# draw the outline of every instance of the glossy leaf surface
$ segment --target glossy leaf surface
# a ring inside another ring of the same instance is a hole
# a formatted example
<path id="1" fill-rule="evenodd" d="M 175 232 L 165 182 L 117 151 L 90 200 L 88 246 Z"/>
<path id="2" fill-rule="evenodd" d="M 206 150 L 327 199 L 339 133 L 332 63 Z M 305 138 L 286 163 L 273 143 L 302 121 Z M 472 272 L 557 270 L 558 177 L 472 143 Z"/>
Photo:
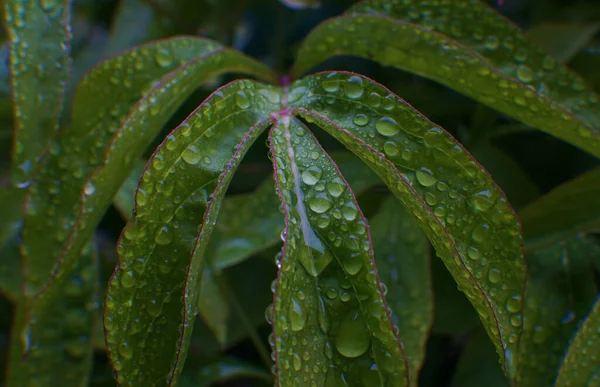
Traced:
<path id="1" fill-rule="evenodd" d="M 519 369 L 519 384 L 523 386 L 552 386 L 566 348 L 581 319 L 587 315 L 597 294 L 594 284 L 593 273 L 591 268 L 589 243 L 582 234 L 541 250 L 527 253 L 528 279 L 525 299 L 524 318 L 524 328 L 520 343 L 521 363 Z"/>
<path id="2" fill-rule="evenodd" d="M 30 190 L 23 235 L 25 247 L 25 270 L 28 292 L 35 293 L 45 284 L 51 271 L 68 270 L 87 241 L 119 188 L 127 177 L 132 166 L 177 108 L 201 82 L 227 71 L 244 71 L 270 77 L 268 69 L 248 58 L 211 41 L 194 38 L 174 38 L 133 49 L 101 64 L 88 74 L 76 90 L 71 127 L 63 131 L 45 163 L 38 179 Z M 56 230 L 49 234 L 48 229 Z"/>
<path id="3" fill-rule="evenodd" d="M 62 112 L 65 92 L 69 78 L 70 66 L 70 16 L 71 0 L 38 1 L 22 0 L 6 0 L 3 4 L 5 21 L 10 42 L 10 61 L 12 92 L 15 116 L 12 181 L 17 185 L 24 187 L 30 184 L 31 177 L 36 170 L 39 160 L 58 131 L 60 116 Z"/>
<path id="4" fill-rule="evenodd" d="M 332 55 L 353 55 L 367 58 L 429 78 L 446 85 L 493 108 L 518 119 L 527 124 L 545 131 L 595 155 L 600 157 L 600 98 L 582 79 L 525 39 L 524 35 L 513 25 L 478 0 L 444 0 L 434 4 L 417 0 L 395 1 L 372 0 L 361 3 L 352 8 L 347 15 L 323 23 L 306 38 L 300 50 L 294 72 L 296 77 Z"/>
<path id="5" fill-rule="evenodd" d="M 97 272 L 96 251 L 92 246 L 88 245 L 72 270 L 62 282 L 60 287 L 53 287 L 36 298 L 37 306 L 32 312 L 30 317 L 33 323 L 29 329 L 22 331 L 28 309 L 28 299 L 21 297 L 16 311 L 16 317 L 12 331 L 10 363 L 8 369 L 7 386 L 87 386 L 92 364 L 92 344 L 95 320 L 99 306 L 97 290 Z"/>
<path id="6" fill-rule="evenodd" d="M 121 384 L 176 385 L 187 350 L 193 321 L 198 310 L 199 280 L 202 274 L 203 253 L 216 220 L 216 215 L 234 170 L 249 147 L 269 122 L 269 114 L 278 109 L 279 93 L 277 89 L 248 81 L 238 81 L 218 90 L 166 138 L 148 163 L 136 195 L 135 217 L 126 226 L 118 247 L 119 264 L 110 282 L 106 300 L 105 325 L 110 356 Z M 146 353 L 143 357 L 133 355 L 137 353 Z M 191 253 L 195 245 L 198 251 Z"/>
<path id="7" fill-rule="evenodd" d="M 290 92 L 290 105 L 308 120 L 320 126 L 358 156 L 377 173 L 410 213 L 414 215 L 448 269 L 479 314 L 501 357 L 508 375 L 514 377 L 516 369 L 517 344 L 522 325 L 510 323 L 521 315 L 525 278 L 525 269 L 522 252 L 519 222 L 504 196 L 486 172 L 452 137 L 385 88 L 364 77 L 348 73 L 321 73 L 296 82 Z M 327 109 L 323 108 L 323 101 L 327 102 Z"/>
<path id="8" fill-rule="evenodd" d="M 405 357 L 383 297 L 383 293 L 375 266 L 367 223 L 350 188 L 331 159 L 327 156 L 310 132 L 295 117 L 279 116 L 277 124 L 270 132 L 271 151 L 274 162 L 277 190 L 283 204 L 285 217 L 284 242 L 279 263 L 280 268 L 274 292 L 272 315 L 276 372 L 276 385 L 292 385 L 299 380 L 307 384 L 339 386 L 349 383 L 365 385 L 381 385 L 408 386 L 409 376 Z"/>
<path id="9" fill-rule="evenodd" d="M 401 337 L 410 369 L 411 379 L 411 385 L 417 386 L 417 377 L 425 357 L 425 346 L 433 318 L 433 298 L 429 259 L 429 243 L 416 222 L 402 207 L 394 197 L 385 200 L 377 215 L 370 221 L 373 241 L 373 247 L 380 280 L 387 286 L 386 301 L 392 312 L 392 320 L 400 333 L 405 332 Z"/>
<path id="10" fill-rule="evenodd" d="M 527 249 L 534 249 L 565 239 L 580 232 L 600 229 L 600 176 L 600 168 L 596 168 L 568 182 L 561 185 L 523 209 L 520 213 Z"/>
<path id="11" fill-rule="evenodd" d="M 600 365 L 600 331 L 598 327 L 600 326 L 600 302 L 597 300 L 593 309 L 586 319 L 573 339 L 566 354 L 565 360 L 561 367 L 555 386 L 558 387 L 571 387 L 582 386 L 593 387 L 600 386 L 600 375 L 598 372 Z"/>

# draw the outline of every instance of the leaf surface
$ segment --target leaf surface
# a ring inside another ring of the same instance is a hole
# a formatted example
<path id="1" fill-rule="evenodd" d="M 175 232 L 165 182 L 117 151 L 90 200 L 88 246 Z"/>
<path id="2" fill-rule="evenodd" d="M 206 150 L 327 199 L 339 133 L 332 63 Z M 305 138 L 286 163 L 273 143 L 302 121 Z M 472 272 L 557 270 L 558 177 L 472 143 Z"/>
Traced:
<path id="1" fill-rule="evenodd" d="M 370 222 L 372 234 L 374 252 L 380 280 L 386 285 L 387 292 L 385 297 L 388 305 L 392 311 L 392 321 L 400 333 L 406 332 L 401 338 L 412 376 L 411 385 L 417 386 L 417 377 L 425 357 L 425 346 L 433 319 L 433 301 L 432 286 L 429 261 L 429 242 L 414 219 L 409 215 L 395 198 L 391 197 L 385 200 L 377 215 Z"/>
<path id="2" fill-rule="evenodd" d="M 9 38 L 10 62 L 12 91 L 15 119 L 12 180 L 14 184 L 24 187 L 30 184 L 32 175 L 36 171 L 39 160 L 58 131 L 71 64 L 69 55 L 71 35 L 70 26 L 70 15 L 71 1 L 67 0 L 38 1 L 24 0 L 7 0 L 3 3 L 5 22 Z"/>
<path id="3" fill-rule="evenodd" d="M 336 55 L 353 55 L 372 59 L 382 64 L 402 69 L 437 81 L 529 125 L 545 131 L 595 155 L 600 157 L 600 99 L 581 77 L 573 73 L 526 39 L 520 30 L 479 0 L 445 0 L 435 3 L 414 0 L 402 1 L 373 0 L 357 4 L 345 15 L 322 23 L 305 39 L 300 49 L 293 73 L 297 76 L 330 57 Z"/>
<path id="4" fill-rule="evenodd" d="M 279 89 L 249 81 L 237 81 L 217 90 L 203 104 L 166 138 L 149 161 L 136 194 L 135 216 L 126 226 L 118 246 L 119 263 L 110 283 L 106 298 L 105 325 L 110 356 L 120 384 L 176 385 L 187 350 L 195 316 L 198 311 L 199 280 L 202 276 L 203 254 L 216 220 L 216 215 L 230 180 L 242 157 L 256 138 L 270 124 L 270 114 L 278 109 Z M 137 353 L 148 354 L 141 357 Z"/>
<path id="5" fill-rule="evenodd" d="M 600 229 L 600 179 L 600 168 L 595 168 L 578 177 L 559 186 L 523 209 L 520 213 L 527 249 L 534 249 L 566 239 L 580 232 Z"/>
<path id="6" fill-rule="evenodd" d="M 37 307 L 28 315 L 29 300 L 21 295 L 16 308 L 16 314 L 11 335 L 11 349 L 7 380 L 7 387 L 34 386 L 87 386 L 92 364 L 94 325 L 100 321 L 94 321 L 99 309 L 98 290 L 97 254 L 92 245 L 88 244 L 73 269 L 57 287 L 53 287 L 39 296 L 37 300 Z M 29 328 L 23 330 L 28 317 L 34 322 Z"/>
<path id="7" fill-rule="evenodd" d="M 22 221 L 23 190 L 14 188 L 8 188 L 4 189 L 0 189 L 0 214 L 2 215 L 0 219 L 0 292 L 13 302 L 15 303 L 21 298 L 22 272 L 19 249 L 18 238 L 18 234 Z"/>
<path id="8" fill-rule="evenodd" d="M 516 369 L 517 344 L 521 329 L 520 325 L 515 326 L 509 322 L 522 312 L 522 297 L 524 292 L 525 272 L 519 222 L 505 197 L 486 172 L 455 139 L 388 90 L 365 77 L 347 73 L 321 73 L 296 82 L 290 91 L 290 109 L 321 127 L 347 147 L 375 171 L 409 212 L 413 214 L 461 289 L 473 304 L 496 347 L 509 377 L 514 377 Z M 323 109 L 323 101 L 328 105 Z"/>
<path id="9" fill-rule="evenodd" d="M 23 234 L 25 248 L 24 263 L 28 294 L 37 293 L 47 284 L 49 272 L 54 272 L 60 277 L 62 271 L 68 271 L 86 242 L 90 239 L 95 228 L 136 161 L 177 108 L 196 88 L 200 83 L 218 74 L 229 71 L 240 71 L 270 77 L 269 70 L 252 60 L 215 42 L 197 38 L 174 38 L 138 47 L 104 62 L 92 70 L 81 83 L 75 93 L 71 126 L 62 132 L 44 164 L 38 179 L 30 188 Z"/>
<path id="10" fill-rule="evenodd" d="M 592 305 L 597 293 L 594 285 L 593 272 L 591 267 L 589 243 L 582 234 L 565 241 L 555 244 L 544 249 L 527 254 L 528 278 L 525 300 L 523 333 L 521 338 L 520 349 L 519 386 L 552 386 L 565 350 L 580 320 L 586 316 Z"/>
<path id="11" fill-rule="evenodd" d="M 600 386 L 600 375 L 598 372 L 600 365 L 600 328 L 600 301 L 596 300 L 594 307 L 574 337 L 569 347 L 562 365 L 556 382 L 555 387 L 573 387 L 580 386 L 595 387 Z"/>
<path id="12" fill-rule="evenodd" d="M 194 372 L 194 376 L 188 378 L 194 382 L 189 385 L 196 387 L 207 387 L 228 382 L 229 381 L 243 378 L 244 379 L 250 378 L 264 381 L 266 383 L 272 383 L 271 375 L 264 370 L 253 365 L 233 358 L 220 358 L 208 364 L 204 365 Z"/>
<path id="13" fill-rule="evenodd" d="M 270 133 L 271 150 L 275 168 L 277 190 L 284 208 L 285 223 L 283 248 L 281 254 L 272 310 L 274 357 L 276 364 L 276 386 L 294 385 L 300 379 L 307 384 L 339 386 L 348 383 L 364 385 L 380 385 L 409 386 L 408 365 L 385 303 L 375 264 L 367 223 L 350 188 L 331 159 L 326 154 L 309 131 L 295 118 L 283 114 Z"/>

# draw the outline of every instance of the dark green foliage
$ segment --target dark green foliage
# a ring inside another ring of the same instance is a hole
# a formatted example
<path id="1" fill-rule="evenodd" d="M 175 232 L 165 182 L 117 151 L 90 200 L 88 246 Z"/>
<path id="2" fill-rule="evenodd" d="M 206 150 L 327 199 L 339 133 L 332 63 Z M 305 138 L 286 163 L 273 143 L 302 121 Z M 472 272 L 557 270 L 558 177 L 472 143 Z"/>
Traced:
<path id="1" fill-rule="evenodd" d="M 564 7 L 546 0 L 533 4 L 515 0 L 499 6 L 507 15 L 479 0 L 369 0 L 365 1 L 263 0 L 248 1 L 126 0 L 115 2 L 40 0 L 5 0 L 7 69 L 0 69 L 0 118 L 7 129 L 0 129 L 0 302 L 4 386 L 209 386 L 246 380 L 252 385 L 349 387 L 394 386 L 600 387 L 600 308 L 597 301 L 600 260 L 600 98 L 594 88 L 598 88 L 600 9 L 591 0 Z"/>

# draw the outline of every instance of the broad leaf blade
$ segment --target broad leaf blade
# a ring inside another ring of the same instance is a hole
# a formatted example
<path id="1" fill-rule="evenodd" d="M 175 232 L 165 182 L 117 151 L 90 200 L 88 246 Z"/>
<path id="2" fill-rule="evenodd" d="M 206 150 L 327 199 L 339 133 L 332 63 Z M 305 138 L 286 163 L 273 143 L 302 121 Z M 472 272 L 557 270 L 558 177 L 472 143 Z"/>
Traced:
<path id="1" fill-rule="evenodd" d="M 559 372 L 555 387 L 574 387 L 581 386 L 596 387 L 600 385 L 600 376 L 598 372 L 600 365 L 600 300 L 596 300 L 595 306 L 582 325 L 575 336 L 570 345 L 563 363 Z"/>
<path id="2" fill-rule="evenodd" d="M 429 243 L 425 235 L 420 231 L 419 226 L 395 198 L 387 198 L 378 213 L 371 221 L 371 226 L 373 245 L 379 277 L 387 287 L 386 300 L 392 311 L 392 320 L 399 332 L 406 332 L 401 338 L 412 376 L 411 385 L 416 386 L 420 369 L 425 357 L 425 346 L 432 323 L 433 317 L 433 298 L 429 259 Z"/>
<path id="3" fill-rule="evenodd" d="M 523 209 L 520 213 L 527 249 L 535 249 L 563 240 L 580 232 L 600 229 L 600 179 L 600 168 L 596 168 L 568 182 L 561 185 Z"/>
<path id="4" fill-rule="evenodd" d="M 350 188 L 331 159 L 326 155 L 316 140 L 300 122 L 289 116 L 280 116 L 270 135 L 277 189 L 283 205 L 285 218 L 284 241 L 272 312 L 276 374 L 276 385 L 294 385 L 295 381 L 302 380 L 309 384 L 338 386 L 351 380 L 358 384 L 375 386 L 383 383 L 396 386 L 408 386 L 409 376 L 405 357 L 383 297 L 382 286 L 378 280 L 367 223 Z M 317 152 L 316 160 L 309 156 L 311 152 Z"/>
<path id="5" fill-rule="evenodd" d="M 234 171 L 248 148 L 270 121 L 270 114 L 278 109 L 279 90 L 249 81 L 238 81 L 215 92 L 164 141 L 148 163 L 136 195 L 136 215 L 126 226 L 118 247 L 119 263 L 110 283 L 106 298 L 105 325 L 110 356 L 121 384 L 176 385 L 187 350 L 195 316 L 198 311 L 199 280 L 202 274 L 203 252 L 215 222 L 217 212 Z M 190 261 L 190 255 L 196 245 L 197 250 Z M 171 317 L 182 316 L 182 320 Z"/>
<path id="6" fill-rule="evenodd" d="M 523 386 L 551 386 L 555 378 L 566 347 L 580 320 L 588 313 L 597 293 L 595 288 L 589 253 L 589 243 L 582 234 L 564 242 L 558 243 L 545 249 L 527 254 L 528 278 L 525 300 L 523 332 L 520 344 L 519 384 Z"/>
<path id="7" fill-rule="evenodd" d="M 582 79 L 525 39 L 518 29 L 478 0 L 446 0 L 433 4 L 416 0 L 374 1 L 363 2 L 351 9 L 349 14 L 323 23 L 306 38 L 299 52 L 294 74 L 299 75 L 325 59 L 334 55 L 357 55 L 433 79 L 529 125 L 545 131 L 595 155 L 600 157 L 600 99 Z"/>
<path id="8" fill-rule="evenodd" d="M 97 291 L 98 285 L 97 258 L 96 249 L 89 243 L 73 269 L 57 287 L 53 287 L 36 298 L 37 307 L 27 315 L 29 304 L 25 297 L 20 297 L 16 312 L 16 318 L 13 325 L 11 340 L 11 355 L 8 369 L 7 386 L 11 387 L 36 385 L 45 386 L 87 386 L 92 366 L 94 324 L 101 322 L 95 320 L 98 313 L 99 304 Z M 33 321 L 30 329 L 23 331 L 22 327 L 26 324 L 26 316 Z"/>
<path id="9" fill-rule="evenodd" d="M 71 127 L 62 131 L 44 164 L 39 177 L 30 189 L 23 234 L 25 249 L 25 270 L 28 294 L 39 292 L 48 280 L 48 273 L 68 270 L 91 235 L 117 191 L 127 177 L 133 165 L 173 113 L 201 82 L 227 71 L 244 71 L 269 78 L 270 72 L 265 67 L 235 51 L 223 48 L 219 43 L 197 38 L 174 38 L 139 47 L 104 62 L 89 73 L 79 86 L 75 94 Z M 68 184 L 62 182 L 68 175 Z M 49 234 L 48 228 L 55 230 Z"/>
<path id="10" fill-rule="evenodd" d="M 12 93 L 15 115 L 15 125 L 12 179 L 13 183 L 20 186 L 26 186 L 31 183 L 31 176 L 36 171 L 39 160 L 58 131 L 71 64 L 69 55 L 71 34 L 70 29 L 70 16 L 71 0 L 40 1 L 22 0 L 6 0 L 4 4 L 5 10 L 5 21 L 10 41 L 10 58 Z"/>
<path id="11" fill-rule="evenodd" d="M 522 297 L 524 292 L 525 272 L 519 222 L 505 197 L 484 169 L 445 131 L 431 122 L 387 89 L 364 77 L 347 73 L 322 73 L 296 82 L 290 92 L 290 108 L 320 126 L 351 150 L 376 172 L 418 222 L 460 287 L 476 309 L 504 364 L 506 372 L 511 378 L 515 376 L 517 349 L 521 326 L 510 323 L 522 312 Z M 330 102 L 326 110 L 321 108 L 323 100 Z"/>

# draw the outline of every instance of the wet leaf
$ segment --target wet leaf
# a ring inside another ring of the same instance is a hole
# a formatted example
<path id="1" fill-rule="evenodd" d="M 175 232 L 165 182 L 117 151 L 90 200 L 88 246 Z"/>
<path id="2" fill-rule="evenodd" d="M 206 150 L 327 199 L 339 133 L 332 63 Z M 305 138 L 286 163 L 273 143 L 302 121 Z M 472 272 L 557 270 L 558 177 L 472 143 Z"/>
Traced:
<path id="1" fill-rule="evenodd" d="M 62 131 L 45 162 L 39 175 L 29 192 L 23 235 L 25 248 L 24 262 L 28 293 L 35 294 L 45 286 L 51 271 L 60 277 L 62 271 L 68 271 L 107 209 L 116 193 L 143 152 L 173 113 L 201 82 L 226 71 L 242 71 L 269 77 L 269 71 L 258 63 L 232 50 L 224 48 L 217 43 L 199 38 L 173 38 L 136 48 L 102 63 L 88 74 L 75 93 L 71 126 Z"/>
<path id="2" fill-rule="evenodd" d="M 280 202 L 274 190 L 274 183 L 271 176 L 251 194 L 242 195 L 226 198 L 221 209 L 213 237 L 210 242 L 211 250 L 207 256 L 212 257 L 214 268 L 219 270 L 238 263 L 254 254 L 280 242 L 280 235 L 283 228 L 283 215 L 276 209 L 280 206 Z M 380 181 L 372 171 L 357 158 L 346 153 L 335 153 L 330 156 L 337 162 L 339 167 L 356 194 L 359 195 Z"/>
<path id="3" fill-rule="evenodd" d="M 135 202 L 135 192 L 147 162 L 142 160 L 140 160 L 134 164 L 133 168 L 128 176 L 113 199 L 113 204 L 124 220 L 128 221 L 132 218 Z"/>
<path id="4" fill-rule="evenodd" d="M 600 365 L 600 301 L 596 300 L 594 307 L 574 337 L 569 347 L 559 373 L 555 386 L 558 387 L 571 387 L 582 386 L 595 387 L 600 385 L 600 376 L 598 372 Z"/>
<path id="5" fill-rule="evenodd" d="M 383 290 L 377 276 L 367 222 L 359 209 L 354 195 L 333 162 L 325 153 L 310 132 L 295 118 L 281 115 L 270 133 L 272 157 L 274 161 L 277 190 L 283 204 L 285 218 L 284 241 L 272 310 L 274 357 L 276 364 L 276 385 L 291 385 L 297 379 L 318 385 L 342 386 L 350 382 L 364 385 L 380 385 L 409 386 L 408 365 L 383 297 Z M 317 157 L 310 157 L 311 152 L 317 152 Z"/>
<path id="6" fill-rule="evenodd" d="M 587 315 L 597 294 L 594 284 L 593 273 L 590 260 L 588 242 L 582 234 L 573 238 L 538 251 L 527 253 L 528 279 L 525 298 L 524 319 L 524 326 L 520 344 L 519 386 L 552 386 L 565 350 L 581 319 Z"/>
<path id="7" fill-rule="evenodd" d="M 70 19 L 71 0 L 34 1 L 26 0 L 7 0 L 3 3 L 5 21 L 10 43 L 10 59 L 12 94 L 15 116 L 12 180 L 15 185 L 24 187 L 30 184 L 32 175 L 37 171 L 37 166 L 41 157 L 58 131 L 71 64 L 69 55 L 71 38 Z"/>
<path id="8" fill-rule="evenodd" d="M 279 108 L 279 90 L 250 81 L 238 81 L 219 89 L 165 139 L 148 163 L 136 194 L 135 216 L 126 226 L 118 245 L 119 263 L 110 283 L 106 298 L 105 323 L 109 353 L 120 384 L 176 385 L 182 365 L 185 359 L 194 320 L 198 310 L 199 280 L 202 274 L 204 251 L 216 220 L 216 215 L 232 175 L 248 148 L 269 123 L 271 113 Z M 133 356 L 138 353 L 149 354 L 145 357 Z"/>
<path id="9" fill-rule="evenodd" d="M 380 210 L 370 223 L 372 233 L 373 245 L 379 277 L 387 289 L 386 300 L 392 311 L 392 322 L 398 327 L 398 331 L 402 340 L 412 377 L 411 384 L 416 386 L 420 369 L 425 357 L 425 346 L 433 320 L 433 298 L 429 259 L 429 243 L 425 235 L 421 232 L 417 223 L 402 207 L 394 197 L 385 200 Z"/>
<path id="10" fill-rule="evenodd" d="M 348 73 L 321 73 L 296 82 L 290 92 L 290 107 L 309 121 L 320 126 L 358 156 L 377 173 L 410 213 L 414 215 L 448 269 L 474 306 L 497 349 L 508 376 L 514 378 L 517 362 L 517 344 L 522 326 L 510 323 L 522 312 L 522 297 L 524 292 L 525 274 L 519 223 L 505 197 L 484 169 L 444 130 L 430 121 L 388 90 L 364 77 Z M 326 110 L 321 107 L 324 100 L 328 103 Z"/>
<path id="11" fill-rule="evenodd" d="M 384 65 L 396 67 L 437 81 L 529 125 L 545 131 L 595 155 L 600 157 L 600 99 L 584 80 L 528 41 L 520 30 L 482 2 L 475 0 L 444 0 L 434 4 L 417 0 L 373 0 L 357 4 L 345 15 L 323 23 L 306 38 L 301 46 L 293 73 L 298 76 L 329 57 L 336 55 L 353 55 L 375 60 Z"/>
<path id="12" fill-rule="evenodd" d="M 27 313 L 29 300 L 21 297 L 16 309 L 16 316 L 11 335 L 11 353 L 8 367 L 7 386 L 87 386 L 92 364 L 92 345 L 95 321 L 99 306 L 97 290 L 97 253 L 90 243 L 83 252 L 72 271 L 68 272 L 60 285 L 49 289 L 36 298 L 37 306 L 30 317 L 34 324 L 28 329 L 22 329 L 26 324 L 25 313 Z"/>
<path id="13" fill-rule="evenodd" d="M 600 167 L 591 170 L 580 176 L 559 186 L 523 209 L 520 213 L 527 250 L 533 250 L 560 241 L 581 232 L 600 228 L 600 186 Z"/>

